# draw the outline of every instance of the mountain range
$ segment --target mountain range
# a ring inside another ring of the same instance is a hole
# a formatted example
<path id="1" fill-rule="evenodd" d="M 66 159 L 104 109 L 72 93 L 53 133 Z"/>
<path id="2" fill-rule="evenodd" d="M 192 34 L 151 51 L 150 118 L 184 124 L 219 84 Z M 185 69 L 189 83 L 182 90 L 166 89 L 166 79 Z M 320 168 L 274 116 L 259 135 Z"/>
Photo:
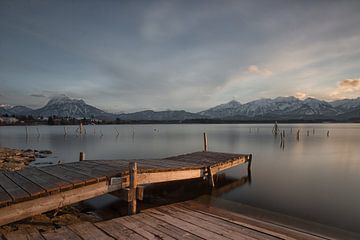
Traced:
<path id="1" fill-rule="evenodd" d="M 268 98 L 255 100 L 244 104 L 234 100 L 208 109 L 197 113 L 193 113 L 182 110 L 176 111 L 169 110 L 165 111 L 155 111 L 149 110 L 131 113 L 123 113 L 119 114 L 109 113 L 85 103 L 84 100 L 72 99 L 64 95 L 51 98 L 45 106 L 38 109 L 33 109 L 23 106 L 14 106 L 0 105 L 0 115 L 16 115 L 14 116 L 27 115 L 48 117 L 54 115 L 63 117 L 86 118 L 94 118 L 106 120 L 110 120 L 119 119 L 127 121 L 137 121 L 141 120 L 150 121 L 166 121 L 177 120 L 181 121 L 186 120 L 205 119 L 257 121 L 266 120 L 338 120 L 343 121 L 356 120 L 360 120 L 360 98 L 338 100 L 329 102 L 312 98 L 308 98 L 303 100 L 293 97 L 279 97 L 272 99 Z"/>

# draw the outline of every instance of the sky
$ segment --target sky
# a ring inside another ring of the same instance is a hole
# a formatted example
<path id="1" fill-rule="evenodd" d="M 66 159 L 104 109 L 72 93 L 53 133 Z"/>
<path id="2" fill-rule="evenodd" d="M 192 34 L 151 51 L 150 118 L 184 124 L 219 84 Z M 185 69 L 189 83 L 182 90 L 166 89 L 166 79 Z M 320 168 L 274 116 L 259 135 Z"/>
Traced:
<path id="1" fill-rule="evenodd" d="M 279 96 L 314 97 L 325 100 L 360 97 L 360 1 L 291 1 L 286 0 L 242 1 L 225 0 L 221 1 L 171 1 L 133 1 L 87 0 L 82 1 L 0 0 L 0 104 L 23 105 L 35 108 L 42 107 L 53 95 L 64 94 L 70 97 L 84 99 L 87 103 L 110 112 L 129 112 L 147 109 L 160 110 L 172 109 L 177 110 L 199 111 L 232 100 L 237 100 L 243 103 L 261 98 L 273 98 Z"/>

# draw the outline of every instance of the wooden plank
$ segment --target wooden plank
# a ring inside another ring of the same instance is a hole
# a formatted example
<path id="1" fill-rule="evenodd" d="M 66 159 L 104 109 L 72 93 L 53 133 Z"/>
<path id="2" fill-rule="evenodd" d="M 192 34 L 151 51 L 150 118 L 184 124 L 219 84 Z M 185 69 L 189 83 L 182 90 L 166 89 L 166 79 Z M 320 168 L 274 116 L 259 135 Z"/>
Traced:
<path id="1" fill-rule="evenodd" d="M 222 219 L 205 214 L 186 208 L 181 206 L 181 204 L 176 204 L 168 206 L 176 211 L 180 211 L 189 215 L 192 216 L 202 219 L 217 225 L 228 229 L 234 232 L 238 232 L 257 239 L 263 239 L 274 240 L 279 238 L 245 227 L 244 227 Z"/>
<path id="2" fill-rule="evenodd" d="M 84 169 L 78 168 L 75 166 L 74 166 L 67 164 L 62 164 L 64 165 L 59 165 L 60 168 L 63 168 L 69 171 L 71 171 L 85 175 L 91 178 L 93 178 L 97 180 L 98 182 L 102 181 L 107 180 L 107 178 L 104 174 L 100 173 L 93 174 L 95 173 L 91 172 L 91 169 Z"/>
<path id="3" fill-rule="evenodd" d="M 18 172 L 21 175 L 31 181 L 37 184 L 43 188 L 48 192 L 54 192 L 62 190 L 65 190 L 73 188 L 73 184 L 70 183 L 53 176 L 41 171 L 34 167 L 30 167 Z"/>
<path id="4" fill-rule="evenodd" d="M 31 198 L 34 198 L 47 195 L 47 191 L 36 184 L 24 177 L 16 172 L 5 172 L 4 174 L 13 181 L 15 182 L 23 188 L 24 190 L 30 194 Z"/>
<path id="5" fill-rule="evenodd" d="M 102 222 L 94 223 L 97 227 L 116 239 L 123 240 L 131 239 L 132 240 L 140 240 L 147 239 L 140 235 L 124 226 L 120 224 L 113 220 L 109 220 L 111 221 L 106 221 Z"/>
<path id="6" fill-rule="evenodd" d="M 147 239 L 160 239 L 169 240 L 173 240 L 176 239 L 158 230 L 147 225 L 142 224 L 142 223 L 137 221 L 130 217 L 124 217 L 120 218 L 114 219 L 114 221 L 128 228 Z"/>
<path id="7" fill-rule="evenodd" d="M 199 227 L 206 229 L 210 232 L 212 232 L 220 235 L 226 238 L 235 240 L 239 239 L 250 240 L 258 239 L 253 237 L 249 236 L 244 233 L 238 231 L 234 231 L 226 226 L 222 226 L 217 224 L 215 224 L 210 221 L 192 215 L 177 209 L 170 206 L 165 206 L 156 208 L 158 210 L 175 218 L 182 220 Z"/>
<path id="8" fill-rule="evenodd" d="M 90 178 L 82 174 L 71 172 L 73 171 L 68 171 L 63 168 L 59 168 L 58 166 L 46 166 L 48 167 L 43 167 L 37 168 L 40 170 L 47 173 L 57 177 L 65 181 L 70 182 L 76 187 L 84 185 L 88 182 L 85 182 Z"/>
<path id="9" fill-rule="evenodd" d="M 289 240 L 302 239 L 324 239 L 313 235 L 301 232 L 285 227 L 267 222 L 262 221 L 251 218 L 235 213 L 209 206 L 206 206 L 195 201 L 186 201 L 188 202 L 181 203 L 181 205 L 192 210 L 200 212 L 218 218 L 246 227 L 283 239 Z"/>
<path id="10" fill-rule="evenodd" d="M 50 232 L 48 232 L 42 233 L 42 235 L 45 239 L 50 240 L 82 240 L 82 238 L 65 226 Z"/>
<path id="11" fill-rule="evenodd" d="M 223 240 L 224 238 L 223 236 L 213 232 L 209 231 L 205 228 L 202 228 L 193 224 L 180 219 L 176 218 L 165 213 L 159 211 L 155 209 L 148 209 L 147 211 L 146 209 L 146 214 L 150 214 L 149 215 L 167 222 L 170 224 L 189 232 L 202 238 L 206 239 Z"/>
<path id="12" fill-rule="evenodd" d="M 101 240 L 109 240 L 114 239 L 99 229 L 93 224 L 89 222 L 82 222 L 77 224 L 69 225 L 68 228 L 70 229 L 75 233 L 85 240 L 94 240 L 92 239 Z"/>
<path id="13" fill-rule="evenodd" d="M 0 207 L 6 206 L 7 204 L 12 202 L 12 199 L 6 191 L 0 186 Z"/>
<path id="14" fill-rule="evenodd" d="M 32 227 L 26 227 L 26 228 L 6 233 L 3 234 L 5 239 L 8 240 L 44 240 L 44 239 L 41 235 L 36 228 Z"/>
<path id="15" fill-rule="evenodd" d="M 18 202 L 30 197 L 30 195 L 19 186 L 7 177 L 7 176 L 0 172 L 0 184 L 5 191 L 9 194 L 13 201 L 14 202 Z"/>
<path id="16" fill-rule="evenodd" d="M 108 186 L 107 182 L 100 182 L 95 184 L 89 185 L 83 187 L 77 188 L 71 190 L 50 195 L 44 197 L 31 200 L 10 205 L 6 207 L 0 208 L 0 226 L 13 222 L 48 211 L 60 208 L 64 206 L 79 202 L 88 199 L 101 195 L 108 193 Z"/>
<path id="17" fill-rule="evenodd" d="M 191 233 L 170 224 L 161 220 L 151 216 L 145 213 L 141 213 L 136 215 L 131 216 L 131 218 L 135 219 L 135 220 L 140 222 L 144 225 L 146 226 L 147 225 L 152 227 L 176 239 L 195 240 L 201 240 L 204 238 L 201 238 Z"/>

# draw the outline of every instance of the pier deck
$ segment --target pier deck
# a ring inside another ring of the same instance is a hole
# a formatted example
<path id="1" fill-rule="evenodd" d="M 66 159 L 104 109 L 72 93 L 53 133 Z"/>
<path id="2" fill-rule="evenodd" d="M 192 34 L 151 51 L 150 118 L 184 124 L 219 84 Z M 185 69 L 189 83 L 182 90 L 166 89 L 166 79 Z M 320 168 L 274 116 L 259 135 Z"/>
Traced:
<path id="1" fill-rule="evenodd" d="M 213 183 L 213 175 L 223 170 L 248 162 L 250 167 L 251 154 L 235 154 L 212 152 L 195 152 L 191 153 L 162 159 L 132 160 L 89 160 L 43 167 L 30 167 L 18 172 L 0 172 L 0 226 L 48 211 L 108 193 L 116 193 L 129 202 L 134 202 L 136 211 L 136 199 L 142 199 L 141 187 L 146 184 L 200 178 L 206 178 Z M 135 178 L 130 167 L 136 161 Z"/>
<path id="2" fill-rule="evenodd" d="M 234 239 L 232 240 L 244 239 L 248 240 L 259 239 L 269 240 L 276 239 L 300 239 L 304 240 L 327 239 L 312 233 L 302 231 L 252 218 L 225 210 L 205 205 L 195 201 L 188 201 L 186 202 L 173 204 L 144 210 L 138 214 L 95 223 L 84 222 L 64 227 L 48 232 L 38 232 L 35 228 L 24 229 L 9 233 L 4 235 L 3 238 L 8 240 L 17 239 L 39 240 L 70 239 L 78 240 L 99 239 L 105 240 L 118 239 L 194 239 L 198 240 L 205 239 Z"/>

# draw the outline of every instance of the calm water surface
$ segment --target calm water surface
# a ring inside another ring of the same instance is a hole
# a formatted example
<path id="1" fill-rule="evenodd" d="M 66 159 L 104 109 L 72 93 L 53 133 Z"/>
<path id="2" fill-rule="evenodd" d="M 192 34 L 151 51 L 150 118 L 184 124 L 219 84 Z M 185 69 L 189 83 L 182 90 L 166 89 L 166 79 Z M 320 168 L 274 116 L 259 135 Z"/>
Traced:
<path id="1" fill-rule="evenodd" d="M 360 124 L 286 124 L 280 125 L 281 130 L 286 130 L 285 147 L 280 149 L 280 138 L 275 138 L 272 134 L 272 124 L 254 124 L 210 125 L 194 124 L 192 125 L 122 125 L 86 126 L 87 134 L 81 137 L 77 136 L 75 132 L 77 126 L 66 126 L 68 135 L 64 138 L 64 126 L 37 126 L 41 137 L 37 136 L 36 126 L 29 127 L 29 138 L 25 138 L 25 126 L 0 126 L 0 146 L 19 148 L 48 149 L 54 152 L 51 158 L 37 160 L 37 162 L 66 162 L 77 161 L 80 150 L 86 152 L 86 159 L 156 158 L 202 150 L 202 132 L 208 132 L 209 150 L 213 151 L 247 153 L 253 153 L 252 176 L 252 183 L 234 189 L 219 196 L 227 200 L 245 204 L 353 231 L 360 232 L 360 140 Z M 246 166 L 241 166 L 227 171 L 227 175 L 239 179 L 246 174 Z M 297 129 L 301 130 L 299 142 L 296 138 Z M 326 132 L 331 131 L 328 138 Z"/>

